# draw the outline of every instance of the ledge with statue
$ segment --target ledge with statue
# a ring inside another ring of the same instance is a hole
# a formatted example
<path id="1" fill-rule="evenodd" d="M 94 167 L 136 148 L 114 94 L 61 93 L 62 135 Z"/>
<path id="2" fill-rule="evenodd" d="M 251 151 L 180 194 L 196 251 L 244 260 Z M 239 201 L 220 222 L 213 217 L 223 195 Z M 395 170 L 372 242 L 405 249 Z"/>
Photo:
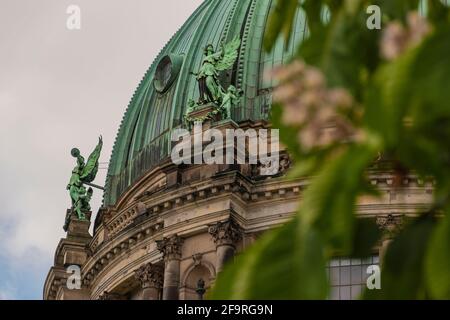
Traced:
<path id="1" fill-rule="evenodd" d="M 212 45 L 208 45 L 204 50 L 205 55 L 198 73 L 192 73 L 196 78 L 198 82 L 199 90 L 200 95 L 198 101 L 193 100 L 189 100 L 184 117 L 184 123 L 185 127 L 191 130 L 194 123 L 199 122 L 203 123 L 207 121 L 216 122 L 223 120 L 227 120 L 232 121 L 232 109 L 239 104 L 242 92 L 232 85 L 225 89 L 219 79 L 220 72 L 231 69 L 235 63 L 238 56 L 238 51 L 241 42 L 239 38 L 235 38 L 216 52 Z"/>

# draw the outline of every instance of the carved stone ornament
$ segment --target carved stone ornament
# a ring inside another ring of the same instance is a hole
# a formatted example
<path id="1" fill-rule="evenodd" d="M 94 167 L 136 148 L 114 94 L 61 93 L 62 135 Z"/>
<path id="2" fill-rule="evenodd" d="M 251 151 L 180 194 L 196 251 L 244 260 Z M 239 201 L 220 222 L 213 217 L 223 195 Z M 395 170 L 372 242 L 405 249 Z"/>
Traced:
<path id="1" fill-rule="evenodd" d="M 157 288 L 162 288 L 163 282 L 163 270 L 162 266 L 153 264 L 152 263 L 148 263 L 138 268 L 140 269 L 135 270 L 135 278 L 140 282 L 143 289 L 152 287 Z"/>
<path id="2" fill-rule="evenodd" d="M 218 223 L 214 225 L 209 228 L 209 232 L 212 236 L 217 246 L 224 245 L 231 245 L 233 246 L 242 239 L 242 232 L 240 227 L 232 220 L 226 220 L 228 221 Z"/>
<path id="3" fill-rule="evenodd" d="M 388 214 L 390 215 L 379 216 L 376 218 L 376 222 L 379 228 L 384 232 L 385 232 L 386 236 L 391 237 L 395 236 L 403 227 L 404 223 L 404 216 L 402 215 L 398 215 Z"/>
<path id="4" fill-rule="evenodd" d="M 194 265 L 197 266 L 201 264 L 202 263 L 203 255 L 204 254 L 198 253 L 196 255 L 195 253 L 192 257 L 194 261 Z"/>
<path id="5" fill-rule="evenodd" d="M 258 180 L 263 179 L 270 177 L 277 177 L 285 174 L 290 169 L 292 165 L 292 161 L 287 153 L 279 153 L 278 163 L 273 163 L 270 161 L 264 163 L 260 161 L 256 164 L 251 166 L 251 174 L 253 178 Z M 277 161 L 275 158 L 273 161 Z"/>
<path id="6" fill-rule="evenodd" d="M 109 293 L 105 291 L 104 293 L 100 295 L 98 300 L 126 300 L 126 298 L 122 295 L 115 293 Z"/>
<path id="7" fill-rule="evenodd" d="M 174 235 L 174 236 L 160 240 L 156 241 L 158 251 L 159 250 L 164 255 L 164 259 L 177 259 L 181 258 L 181 251 L 183 242 L 182 238 L 176 235 Z"/>
<path id="8" fill-rule="evenodd" d="M 279 173 L 282 174 L 286 173 L 290 168 L 292 164 L 291 160 L 288 154 L 287 154 L 284 153 L 280 155 L 279 168 Z"/>

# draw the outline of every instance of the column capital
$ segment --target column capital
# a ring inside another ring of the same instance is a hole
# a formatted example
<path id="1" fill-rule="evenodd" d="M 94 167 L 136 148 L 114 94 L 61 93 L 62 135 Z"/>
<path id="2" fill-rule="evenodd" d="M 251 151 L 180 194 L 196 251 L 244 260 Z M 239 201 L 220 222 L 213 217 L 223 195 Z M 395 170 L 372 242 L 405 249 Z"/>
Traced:
<path id="1" fill-rule="evenodd" d="M 143 265 L 135 271 L 135 278 L 140 282 L 143 289 L 150 288 L 158 288 L 158 289 L 162 288 L 163 280 L 163 268 L 162 266 L 150 263 L 146 263 L 148 264 Z"/>
<path id="2" fill-rule="evenodd" d="M 397 215 L 390 214 L 386 215 L 376 216 L 376 223 L 379 229 L 384 232 L 386 237 L 388 238 L 392 238 L 393 237 L 400 232 L 404 225 L 404 215 Z"/>
<path id="3" fill-rule="evenodd" d="M 168 238 L 164 238 L 161 240 L 156 240 L 157 248 L 164 255 L 164 259 L 167 260 L 176 259 L 180 259 L 181 257 L 181 253 L 182 245 L 184 241 L 182 238 L 177 235 L 175 235 Z"/>
<path id="4" fill-rule="evenodd" d="M 241 240 L 242 236 L 242 230 L 240 226 L 231 219 L 224 222 L 218 222 L 217 224 L 210 226 L 208 231 L 212 236 L 217 246 L 226 245 L 235 246 L 235 244 Z"/>

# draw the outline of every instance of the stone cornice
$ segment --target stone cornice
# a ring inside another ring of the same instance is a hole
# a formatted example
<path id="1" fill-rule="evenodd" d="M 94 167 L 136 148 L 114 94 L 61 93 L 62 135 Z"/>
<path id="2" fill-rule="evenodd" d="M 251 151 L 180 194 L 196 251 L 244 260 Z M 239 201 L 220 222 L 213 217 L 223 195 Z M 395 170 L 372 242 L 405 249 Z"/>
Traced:
<path id="1" fill-rule="evenodd" d="M 431 178 L 423 179 L 418 176 L 414 174 L 408 174 L 401 178 L 401 181 L 397 181 L 398 177 L 396 174 L 388 172 L 381 173 L 377 171 L 371 170 L 368 173 L 368 178 L 372 185 L 376 186 L 380 188 L 389 188 L 387 189 L 396 188 L 406 188 L 411 189 L 416 188 L 421 189 L 426 188 L 433 189 L 435 184 L 435 179 Z"/>
<path id="2" fill-rule="evenodd" d="M 236 172 L 227 172 L 219 175 L 207 181 L 200 181 L 195 184 L 180 186 L 175 190 L 169 191 L 162 194 L 158 193 L 138 203 L 145 205 L 145 210 L 141 207 L 140 212 L 127 222 L 127 226 L 117 233 L 109 236 L 108 240 L 94 247 L 93 253 L 83 268 L 84 285 L 90 285 L 100 272 L 117 259 L 122 259 L 124 254 L 153 241 L 163 235 L 181 234 L 184 238 L 186 228 L 198 230 L 203 222 L 212 223 L 222 221 L 224 217 L 229 216 L 231 212 L 213 212 L 184 221 L 166 226 L 162 224 L 162 220 L 169 219 L 182 212 L 189 212 L 192 208 L 216 201 L 229 201 L 240 206 L 246 210 L 255 210 L 261 206 L 289 201 L 292 206 L 292 212 L 288 214 L 249 218 L 242 217 L 238 211 L 235 215 L 236 221 L 245 228 L 245 232 L 261 231 L 281 224 L 288 220 L 291 215 L 295 214 L 295 203 L 299 200 L 302 191 L 308 184 L 307 179 L 291 180 L 269 179 L 264 181 L 254 182 Z M 390 204 L 384 203 L 366 203 L 358 206 L 358 213 L 365 215 L 375 216 L 383 213 L 385 209 L 396 207 L 401 211 L 409 215 L 410 204 Z M 421 191 L 425 192 L 431 181 L 423 183 L 413 176 L 408 176 L 405 180 L 405 187 L 410 186 L 414 188 L 419 186 Z M 385 174 L 378 177 L 368 176 L 380 186 L 389 185 L 388 181 L 393 175 Z M 107 228 L 112 223 L 119 220 L 123 212 L 118 214 L 105 224 Z M 136 208 L 137 202 L 128 208 Z M 228 210 L 234 210 L 231 206 Z M 127 221 L 126 215 L 123 221 Z"/>
<path id="3" fill-rule="evenodd" d="M 130 225 L 131 225 L 136 217 L 146 212 L 146 207 L 142 202 L 138 202 L 133 204 L 130 208 L 113 217 L 106 225 L 106 229 L 108 233 L 108 237 L 113 237 Z"/>
<path id="4" fill-rule="evenodd" d="M 57 267 L 52 267 L 48 274 L 45 282 L 43 295 L 45 300 L 55 300 L 57 295 L 58 290 L 63 286 L 64 286 L 66 282 L 68 277 L 65 269 L 61 266 Z"/>
<path id="5" fill-rule="evenodd" d="M 153 237 L 162 230 L 162 224 L 158 222 L 150 221 L 150 224 L 148 223 L 130 233 L 125 233 L 103 246 L 100 251 L 97 252 L 91 257 L 83 268 L 83 282 L 85 285 L 89 285 L 99 272 L 104 269 L 107 265 L 119 258 L 125 252 L 142 244 L 143 241 L 151 237 Z"/>
<path id="6" fill-rule="evenodd" d="M 157 263 L 161 261 L 161 253 L 156 249 L 137 259 L 132 261 L 123 267 L 113 272 L 114 267 L 113 263 L 108 265 L 97 274 L 95 276 L 92 280 L 90 285 L 91 291 L 91 299 L 97 299 L 103 292 L 114 289 L 118 284 L 126 279 L 131 281 L 135 281 L 135 270 L 141 266 L 141 265 L 149 262 L 153 263 Z"/>
<path id="7" fill-rule="evenodd" d="M 166 192 L 147 199 L 141 198 L 141 200 L 147 207 L 146 212 L 150 215 L 159 215 L 165 212 L 188 205 L 195 202 L 197 204 L 202 201 L 208 201 L 213 197 L 233 193 L 241 197 L 244 201 L 261 202 L 277 198 L 295 197 L 299 195 L 302 186 L 292 181 L 271 181 L 268 188 L 264 188 L 260 183 L 256 184 L 239 174 L 233 172 L 213 179 L 209 181 L 205 181 L 189 185 L 181 186 L 175 190 Z M 132 207 L 120 213 L 107 223 L 107 228 L 113 232 L 110 236 L 114 236 L 114 230 L 122 230 L 132 224 L 133 218 L 138 217 Z"/>
<path id="8" fill-rule="evenodd" d="M 209 181 L 204 181 L 191 185 L 181 186 L 175 190 L 156 195 L 147 199 L 141 199 L 146 206 L 148 214 L 159 214 L 194 202 L 207 201 L 212 197 L 232 193 L 238 195 L 245 202 L 251 204 L 270 202 L 276 199 L 284 199 L 294 197 L 300 197 L 303 190 L 309 183 L 308 179 L 289 180 L 285 181 L 280 179 L 271 179 L 260 182 L 256 182 L 252 181 L 238 173 L 234 172 L 221 175 Z M 403 179 L 405 188 L 417 188 L 421 190 L 425 187 L 432 187 L 432 181 L 423 181 L 412 175 Z M 378 176 L 369 176 L 371 183 L 381 188 L 393 188 L 392 183 L 393 175 L 386 174 Z M 127 221 L 128 217 L 127 212 L 121 221 Z"/>
<path id="9" fill-rule="evenodd" d="M 135 198 L 137 197 L 136 192 L 144 185 L 148 185 L 155 181 L 160 181 L 164 176 L 163 172 L 166 167 L 172 166 L 172 163 L 168 160 L 170 160 L 168 157 L 167 161 L 163 161 L 159 166 L 155 167 L 139 179 L 125 192 L 122 195 L 117 201 L 116 206 L 115 204 L 114 209 L 118 210 L 118 209 L 122 210 L 125 206 L 126 208 L 126 203 L 130 202 L 134 203 L 137 199 Z M 153 189 L 151 186 L 149 189 Z M 148 192 L 149 190 L 145 191 Z"/>
<path id="10" fill-rule="evenodd" d="M 91 286 L 93 282 L 97 281 L 99 276 L 100 278 L 104 272 L 108 272 L 109 267 L 122 259 L 124 254 L 130 254 L 143 246 L 147 246 L 154 242 L 162 234 L 163 228 L 159 229 L 156 233 L 149 233 L 149 229 L 152 230 L 152 226 L 147 222 L 143 222 L 141 226 L 135 227 L 146 231 L 146 237 L 139 237 L 140 231 L 133 230 L 133 232 L 121 234 L 119 238 L 105 244 L 95 255 L 91 256 L 89 260 L 83 268 L 83 283 L 87 286 Z M 210 219 L 218 220 L 225 212 L 218 216 L 217 213 L 211 214 L 211 218 L 203 216 L 191 221 L 192 224 L 198 224 Z M 180 225 L 174 225 L 164 229 L 165 233 L 174 234 L 175 231 L 179 230 Z M 131 242 L 127 240 L 131 238 Z"/>
<path id="11" fill-rule="evenodd" d="M 192 184 L 190 183 L 179 185 L 175 188 L 162 189 L 157 192 L 151 193 L 145 191 L 141 194 L 132 196 L 128 194 L 128 197 L 133 197 L 135 201 L 122 208 L 117 214 L 107 221 L 107 227 L 110 228 L 110 223 L 115 223 L 119 220 L 127 220 L 129 215 L 133 215 L 134 208 L 137 202 L 146 203 L 148 212 L 159 212 L 159 209 L 169 209 L 168 204 L 175 204 L 179 205 L 186 201 L 190 201 L 194 198 L 188 195 L 195 193 L 201 197 L 210 191 L 214 195 L 218 190 L 214 185 L 225 188 L 225 191 L 229 190 L 227 185 L 235 185 L 236 183 L 242 188 L 242 192 L 251 193 L 254 186 L 261 185 L 262 181 L 253 181 L 236 171 L 220 173 L 206 181 L 199 181 Z M 269 183 L 285 183 L 278 177 L 273 179 L 268 179 Z M 117 212 L 117 208 L 111 208 L 111 211 Z M 150 202 L 153 205 L 148 205 Z M 286 183 L 293 183 L 291 181 Z M 123 215 L 127 217 L 120 217 Z"/>

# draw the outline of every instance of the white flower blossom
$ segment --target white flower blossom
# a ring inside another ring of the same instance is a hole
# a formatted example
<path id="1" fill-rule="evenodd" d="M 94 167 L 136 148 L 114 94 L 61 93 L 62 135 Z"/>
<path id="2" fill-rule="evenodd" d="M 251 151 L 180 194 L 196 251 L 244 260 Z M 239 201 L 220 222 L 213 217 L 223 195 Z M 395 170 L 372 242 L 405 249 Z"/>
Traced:
<path id="1" fill-rule="evenodd" d="M 381 55 L 387 60 L 393 60 L 397 58 L 407 50 L 421 43 L 426 36 L 431 32 L 431 27 L 427 20 L 416 11 L 408 13 L 407 20 L 407 25 L 406 27 L 398 21 L 391 22 L 386 28 L 383 34 L 381 42 Z"/>
<path id="2" fill-rule="evenodd" d="M 297 138 L 302 147 L 307 150 L 317 147 L 323 147 L 338 142 L 345 142 L 350 140 L 355 136 L 357 132 L 348 120 L 344 118 L 341 111 L 345 111 L 354 106 L 354 102 L 353 98 L 348 91 L 342 88 L 335 88 L 331 89 L 327 88 L 324 74 L 318 68 L 307 66 L 302 61 L 295 61 L 289 65 L 283 67 L 279 67 L 274 71 L 274 75 L 279 84 L 274 93 L 274 100 L 283 105 L 283 111 L 282 122 L 286 125 L 300 127 Z"/>

